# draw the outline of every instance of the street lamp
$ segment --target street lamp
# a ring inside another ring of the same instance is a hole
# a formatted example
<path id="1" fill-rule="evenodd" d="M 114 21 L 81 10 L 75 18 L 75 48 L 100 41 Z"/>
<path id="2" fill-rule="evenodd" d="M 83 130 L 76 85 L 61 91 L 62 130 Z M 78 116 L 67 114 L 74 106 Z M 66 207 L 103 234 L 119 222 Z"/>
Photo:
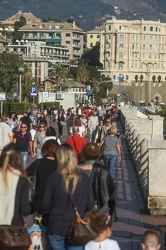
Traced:
<path id="1" fill-rule="evenodd" d="M 6 41 L 5 46 L 5 60 L 6 64 L 5 68 L 6 72 L 5 75 L 6 77 L 5 88 L 6 102 L 7 100 L 7 96 L 8 82 L 8 71 L 7 73 L 8 69 L 8 65 L 7 54 L 7 43 L 8 45 L 7 36 L 7 32 L 13 32 L 14 30 L 14 28 L 8 29 L 9 28 L 4 28 L 0 27 L 0 32 L 2 32 L 0 33 L 5 32 Z"/>
<path id="2" fill-rule="evenodd" d="M 22 90 L 21 92 L 22 88 L 22 76 L 21 78 L 22 74 L 22 72 L 23 74 L 25 70 L 24 67 L 19 67 L 18 70 L 20 74 L 20 79 L 19 86 L 20 96 L 20 100 L 19 101 L 21 104 L 22 100 Z"/>

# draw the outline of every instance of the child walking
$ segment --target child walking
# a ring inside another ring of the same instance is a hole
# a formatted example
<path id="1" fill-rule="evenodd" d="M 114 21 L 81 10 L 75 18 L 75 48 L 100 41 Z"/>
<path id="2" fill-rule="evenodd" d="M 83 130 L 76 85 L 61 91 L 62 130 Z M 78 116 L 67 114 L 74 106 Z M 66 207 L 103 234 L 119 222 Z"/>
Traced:
<path id="1" fill-rule="evenodd" d="M 109 239 L 112 233 L 112 224 L 111 217 L 103 214 L 98 210 L 96 209 L 92 209 L 89 213 L 90 224 L 92 229 L 96 234 L 97 235 L 95 239 L 95 240 L 88 242 L 85 247 L 85 250 L 120 250 L 118 243 L 114 240 Z"/>
<path id="2" fill-rule="evenodd" d="M 142 249 L 145 250 L 159 250 L 161 246 L 161 244 L 159 242 L 159 236 L 157 232 L 151 230 L 147 230 L 144 234 L 143 236 L 142 245 Z"/>

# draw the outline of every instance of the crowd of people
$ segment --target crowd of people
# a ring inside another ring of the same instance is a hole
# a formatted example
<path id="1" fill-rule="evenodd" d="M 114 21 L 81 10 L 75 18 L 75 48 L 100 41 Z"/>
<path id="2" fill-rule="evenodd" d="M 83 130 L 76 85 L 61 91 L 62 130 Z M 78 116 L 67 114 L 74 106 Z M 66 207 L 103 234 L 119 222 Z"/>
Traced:
<path id="1" fill-rule="evenodd" d="M 41 112 L 38 107 L 33 112 L 29 108 L 18 121 L 16 112 L 12 112 L 9 118 L 2 116 L 0 126 L 0 221 L 0 225 L 23 226 L 24 224 L 23 216 L 27 216 L 33 214 L 42 216 L 43 223 L 46 227 L 51 250 L 89 250 L 106 249 L 120 250 L 119 246 L 117 242 L 111 239 L 112 226 L 114 215 L 115 203 L 113 193 L 116 187 L 114 181 L 114 170 L 117 160 L 121 162 L 121 142 L 120 133 L 117 126 L 117 122 L 120 118 L 120 107 L 116 107 L 114 104 L 105 106 L 100 104 L 91 106 L 86 104 L 78 106 L 75 110 L 72 106 L 65 111 L 62 106 L 56 110 L 49 108 L 45 112 Z M 71 199 L 72 198 L 82 219 L 87 215 L 90 220 L 91 229 L 95 232 L 96 238 L 84 246 L 71 244 L 68 238 L 68 232 L 70 223 L 75 217 L 75 213 Z M 143 237 L 142 246 L 142 250 L 160 250 L 159 238 L 156 232 L 151 231 L 147 231 Z M 30 194 L 30 184 L 28 178 L 34 175 L 35 173 L 37 177 L 34 198 Z M 60 142 L 63 136 L 64 126 L 67 126 L 68 137 L 65 143 Z M 27 160 L 29 154 L 35 160 L 27 167 Z M 57 134 L 54 124 L 57 122 L 58 132 Z"/>

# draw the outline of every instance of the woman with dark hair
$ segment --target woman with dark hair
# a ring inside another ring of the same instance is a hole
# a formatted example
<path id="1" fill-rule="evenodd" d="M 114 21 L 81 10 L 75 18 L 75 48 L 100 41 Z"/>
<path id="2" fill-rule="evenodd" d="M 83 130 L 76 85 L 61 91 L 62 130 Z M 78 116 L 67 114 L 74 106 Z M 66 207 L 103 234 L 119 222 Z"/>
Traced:
<path id="1" fill-rule="evenodd" d="M 29 182 L 26 176 L 24 169 L 21 155 L 20 155 L 18 147 L 13 142 L 5 146 L 0 157 L 0 225 L 8 225 L 23 226 L 24 222 L 21 216 L 26 216 L 30 214 L 29 191 Z"/>
<path id="2" fill-rule="evenodd" d="M 75 153 L 71 146 L 67 144 L 63 144 L 57 148 L 56 154 L 57 158 L 58 170 L 53 173 L 48 177 L 41 206 L 39 210 L 39 214 L 48 214 L 48 221 L 47 225 L 49 241 L 51 246 L 51 250 L 61 250 L 59 249 L 68 250 L 81 250 L 84 248 L 81 246 L 71 246 L 67 240 L 68 232 L 70 221 L 76 218 L 76 215 L 70 198 L 69 197 L 69 192 L 74 202 L 82 218 L 84 218 L 85 213 L 91 208 L 91 194 L 89 178 L 77 168 L 76 158 Z"/>
<path id="3" fill-rule="evenodd" d="M 65 121 L 65 119 L 64 114 L 62 110 L 59 110 L 58 114 L 56 119 L 57 119 L 58 128 L 59 136 L 62 137 L 63 137 L 63 128 Z"/>
<path id="4" fill-rule="evenodd" d="M 7 125 L 8 123 L 9 127 L 11 127 L 13 133 L 16 132 L 18 124 L 18 120 L 17 115 L 15 112 L 13 112 L 10 114 L 10 117 L 7 121 Z"/>
<path id="5" fill-rule="evenodd" d="M 57 140 L 50 139 L 43 144 L 42 149 L 42 153 L 43 157 L 42 159 L 38 159 L 29 166 L 26 170 L 27 175 L 28 177 L 33 176 L 35 171 L 36 171 L 37 178 L 36 189 L 36 193 L 33 201 L 32 208 L 33 212 L 39 211 L 38 210 L 38 208 L 40 204 L 43 193 L 44 193 L 46 181 L 49 174 L 50 174 L 56 170 L 57 170 L 56 153 L 56 151 L 58 144 L 56 141 Z"/>
<path id="6" fill-rule="evenodd" d="M 39 126 L 39 129 L 37 133 L 35 134 L 33 146 L 34 156 L 38 155 L 37 156 L 37 159 L 41 159 L 42 157 L 42 155 L 41 150 L 43 145 L 43 141 L 46 136 L 45 125 L 45 123 L 41 122 Z"/>
<path id="7" fill-rule="evenodd" d="M 54 128 L 52 127 L 48 127 L 46 131 L 46 136 L 43 140 L 43 143 L 47 142 L 46 141 L 51 139 L 56 140 L 59 145 L 61 145 L 61 143 L 59 139 L 59 138 L 56 137 L 56 132 Z"/>

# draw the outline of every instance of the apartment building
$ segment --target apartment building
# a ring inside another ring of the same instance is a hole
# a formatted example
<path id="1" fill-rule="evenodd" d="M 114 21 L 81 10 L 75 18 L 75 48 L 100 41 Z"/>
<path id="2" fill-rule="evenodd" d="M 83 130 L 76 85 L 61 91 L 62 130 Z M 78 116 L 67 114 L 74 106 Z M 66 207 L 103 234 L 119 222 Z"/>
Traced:
<path id="1" fill-rule="evenodd" d="M 51 69 L 52 65 L 59 63 L 63 65 L 68 68 L 69 68 L 70 62 L 70 57 L 69 50 L 68 48 L 52 46 L 48 46 L 47 47 L 46 42 L 28 42 L 28 40 L 23 40 L 19 41 L 15 41 L 17 42 L 14 44 L 9 44 L 8 47 L 8 52 L 11 53 L 15 53 L 21 56 L 22 58 L 27 64 L 32 73 L 33 77 L 34 77 L 36 82 L 40 83 L 44 81 L 45 81 L 48 76 L 48 70 Z"/>
<path id="2" fill-rule="evenodd" d="M 159 21 L 161 20 L 155 21 L 135 20 L 129 21 L 112 19 L 114 20 L 107 20 L 105 24 L 105 29 L 100 31 L 100 61 L 103 65 L 103 73 L 108 76 L 112 78 L 115 83 L 121 81 L 128 83 L 133 81 L 136 82 L 159 82 L 166 81 L 166 51 L 165 53 L 166 45 L 166 24 Z"/>
<path id="3" fill-rule="evenodd" d="M 105 24 L 104 24 L 100 26 L 96 26 L 95 29 L 91 30 L 92 31 L 87 31 L 87 38 L 86 47 L 90 49 L 96 45 L 96 44 L 100 43 L 100 34 L 102 30 L 105 30 Z"/>
<path id="4" fill-rule="evenodd" d="M 51 22 L 31 23 L 26 25 L 20 28 L 19 31 L 23 33 L 23 39 L 33 42 L 38 41 L 43 41 L 45 42 L 47 46 L 60 46 L 68 48 L 70 51 L 70 59 L 79 59 L 81 56 L 83 52 L 83 41 L 84 31 L 76 25 L 74 21 L 72 22 L 74 23 L 62 22 Z"/>

